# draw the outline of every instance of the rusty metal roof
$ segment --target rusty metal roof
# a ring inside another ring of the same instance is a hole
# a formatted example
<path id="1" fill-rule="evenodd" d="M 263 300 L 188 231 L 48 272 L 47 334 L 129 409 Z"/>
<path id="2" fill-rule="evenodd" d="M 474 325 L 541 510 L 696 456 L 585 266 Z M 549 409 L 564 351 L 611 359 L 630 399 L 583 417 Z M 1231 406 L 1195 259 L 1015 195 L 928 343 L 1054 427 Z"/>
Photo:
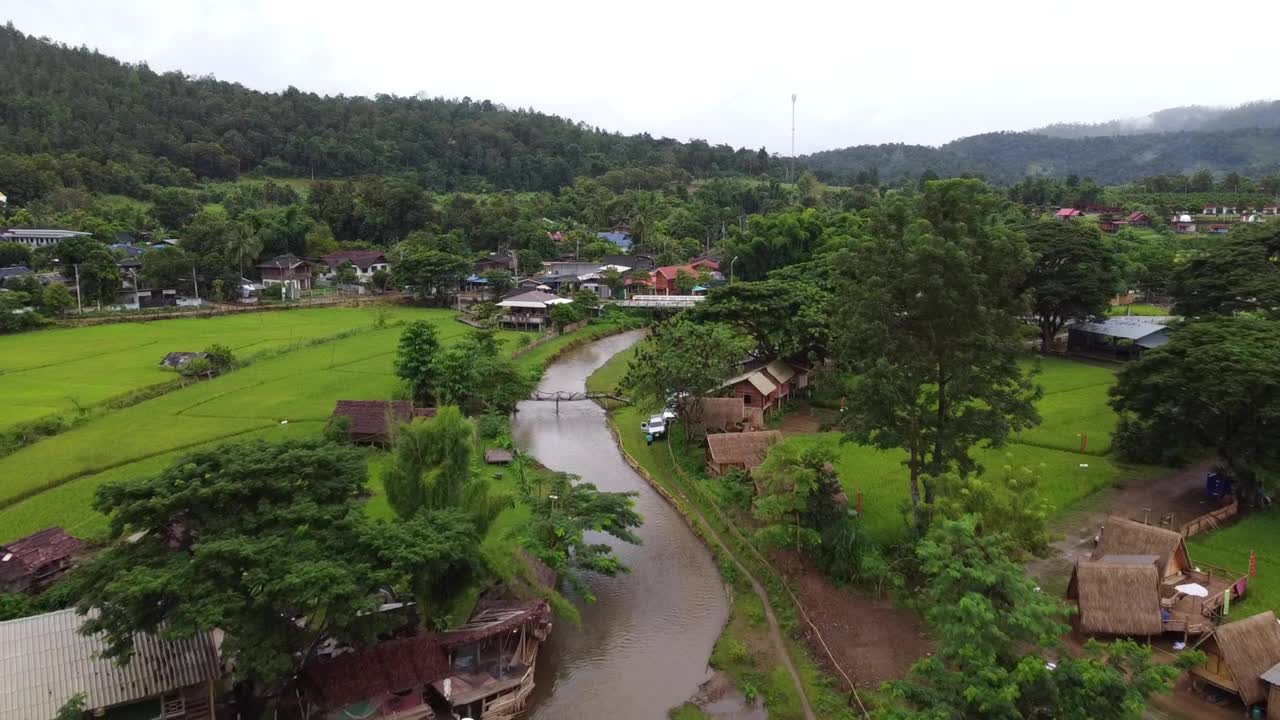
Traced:
<path id="1" fill-rule="evenodd" d="M 217 678 L 221 671 L 212 637 L 207 633 L 180 640 L 165 640 L 153 635 L 138 635 L 135 639 L 136 653 L 126 666 L 100 656 L 107 646 L 101 637 L 80 635 L 79 628 L 85 618 L 69 609 L 0 623 L 0 717 L 15 720 L 49 720 L 72 695 L 83 691 L 87 697 L 86 709 L 93 710 L 133 702 Z"/>

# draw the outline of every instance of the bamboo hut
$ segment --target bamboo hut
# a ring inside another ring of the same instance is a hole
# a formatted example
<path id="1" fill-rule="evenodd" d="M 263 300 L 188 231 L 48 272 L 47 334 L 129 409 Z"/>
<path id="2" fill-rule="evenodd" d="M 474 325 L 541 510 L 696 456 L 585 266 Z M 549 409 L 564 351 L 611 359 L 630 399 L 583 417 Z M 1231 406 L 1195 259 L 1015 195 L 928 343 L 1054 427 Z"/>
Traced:
<path id="1" fill-rule="evenodd" d="M 1263 678 L 1280 660 L 1280 626 L 1274 611 L 1267 611 L 1241 620 L 1221 625 L 1198 642 L 1195 648 L 1205 653 L 1207 659 L 1204 664 L 1191 670 L 1193 678 L 1208 683 L 1238 696 L 1247 707 L 1266 702 L 1268 694 L 1267 682 Z"/>
<path id="2" fill-rule="evenodd" d="M 713 475 L 720 475 L 732 469 L 750 471 L 763 462 L 772 446 L 782 439 L 781 433 L 775 430 L 735 433 L 723 433 L 707 435 L 707 471 Z"/>
<path id="3" fill-rule="evenodd" d="M 1192 568 L 1185 540 L 1180 533 L 1112 515 L 1107 521 L 1102 531 L 1100 540 L 1092 555 L 1092 560 L 1099 560 L 1108 555 L 1156 556 L 1161 579 L 1177 576 Z"/>
<path id="4" fill-rule="evenodd" d="M 1160 603 L 1158 570 L 1155 556 L 1112 556 L 1100 561 L 1081 561 L 1077 563 L 1068 590 L 1068 597 L 1078 600 L 1079 608 L 1078 622 L 1080 631 L 1091 634 L 1151 636 L 1161 634 L 1164 628 Z"/>

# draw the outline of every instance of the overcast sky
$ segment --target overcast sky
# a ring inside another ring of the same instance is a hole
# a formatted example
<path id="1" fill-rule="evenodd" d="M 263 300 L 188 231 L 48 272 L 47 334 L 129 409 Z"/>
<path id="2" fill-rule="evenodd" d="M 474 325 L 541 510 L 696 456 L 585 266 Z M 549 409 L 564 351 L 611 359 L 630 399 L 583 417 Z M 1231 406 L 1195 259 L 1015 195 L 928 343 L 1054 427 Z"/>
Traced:
<path id="1" fill-rule="evenodd" d="M 899 0 L 805 3 L 785 0 L 720 2 L 492 1 L 142 0 L 131 2 L 16 0 L 0 4 L 0 19 L 11 19 L 22 32 L 89 46 L 129 62 L 147 61 L 154 70 L 178 69 L 276 92 L 290 85 L 320 93 L 467 96 L 563 115 L 611 130 L 790 151 L 790 94 L 798 93 L 796 147 L 799 153 L 866 143 L 898 142 L 936 144 L 977 132 L 1035 127 L 1057 121 L 1103 121 L 1180 105 L 1231 105 L 1280 95 L 1276 83 L 1280 60 L 1268 38 L 1280 22 L 1280 3 L 1272 0 L 1201 2 L 1138 0 L 926 2 Z"/>

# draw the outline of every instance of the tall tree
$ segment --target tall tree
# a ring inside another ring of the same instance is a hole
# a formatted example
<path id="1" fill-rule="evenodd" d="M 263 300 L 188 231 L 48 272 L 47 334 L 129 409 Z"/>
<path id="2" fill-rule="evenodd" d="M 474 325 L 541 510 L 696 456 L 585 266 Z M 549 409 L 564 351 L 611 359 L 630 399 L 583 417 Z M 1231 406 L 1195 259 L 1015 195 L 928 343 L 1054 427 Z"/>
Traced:
<path id="1" fill-rule="evenodd" d="M 887 216 L 877 223 L 876 236 L 839 257 L 841 273 L 834 296 L 834 344 L 846 368 L 857 373 L 858 390 L 851 394 L 844 424 L 849 437 L 867 445 L 905 450 L 913 506 L 918 525 L 924 518 L 919 505 L 932 501 L 931 489 L 921 493 L 921 477 L 954 470 L 964 474 L 978 468 L 968 452 L 977 443 L 1000 446 L 1010 433 L 1039 421 L 1033 404 L 1040 391 L 1018 364 L 1026 301 L 1020 285 L 1030 262 L 1024 238 L 980 211 L 994 201 L 976 191 L 972 181 L 937 181 L 929 183 L 918 208 L 900 207 L 901 217 Z"/>
<path id="2" fill-rule="evenodd" d="M 402 333 L 399 341 L 395 365 L 396 374 L 409 384 L 414 401 L 420 405 L 427 406 L 433 403 L 435 398 L 436 371 L 435 364 L 441 350 L 435 327 L 430 321 L 420 320 L 409 324 Z"/>
<path id="3" fill-rule="evenodd" d="M 1254 500 L 1262 490 L 1280 487 L 1280 445 L 1275 442 L 1277 425 L 1280 421 L 1280 321 L 1243 317 L 1198 320 L 1174 329 L 1166 346 L 1146 352 L 1141 360 L 1123 367 L 1112 390 L 1112 405 L 1121 415 L 1116 441 L 1119 449 L 1130 457 L 1157 460 L 1166 458 L 1169 449 L 1213 447 L 1222 466 L 1235 478 L 1245 500 Z"/>
<path id="4" fill-rule="evenodd" d="M 1097 228 L 1086 224 L 1043 221 L 1030 225 L 1026 232 L 1033 263 L 1026 277 L 1026 286 L 1031 294 L 1031 309 L 1040 329 L 1042 353 L 1048 353 L 1053 349 L 1056 336 L 1068 322 L 1104 314 L 1117 287 L 1115 263 Z"/>
<path id="5" fill-rule="evenodd" d="M 700 324 L 691 320 L 678 317 L 657 327 L 649 338 L 638 347 L 621 384 L 635 398 L 663 405 L 674 397 L 688 439 L 699 424 L 702 398 L 714 392 L 736 370 L 750 346 L 748 341 L 734 332 L 729 326 L 717 323 Z"/>
<path id="6" fill-rule="evenodd" d="M 689 311 L 690 317 L 699 321 L 726 323 L 752 338 L 763 356 L 804 356 L 814 358 L 827 357 L 830 341 L 830 294 L 814 283 L 767 280 L 752 282 L 737 282 L 712 289 L 705 300 Z"/>

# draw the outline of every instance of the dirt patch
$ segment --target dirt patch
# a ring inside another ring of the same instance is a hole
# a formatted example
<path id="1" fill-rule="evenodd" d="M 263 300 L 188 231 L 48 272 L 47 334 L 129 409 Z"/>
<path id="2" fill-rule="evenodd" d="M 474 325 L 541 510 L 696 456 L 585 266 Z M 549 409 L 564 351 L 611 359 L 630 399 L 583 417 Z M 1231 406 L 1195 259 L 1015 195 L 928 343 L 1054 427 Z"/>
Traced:
<path id="1" fill-rule="evenodd" d="M 815 407 L 801 401 L 786 412 L 777 428 L 785 436 L 815 434 L 821 432 L 832 424 L 837 418 L 837 412 Z"/>
<path id="2" fill-rule="evenodd" d="M 1153 696 L 1148 706 L 1147 717 L 1151 718 L 1175 720 L 1238 720 L 1246 715 L 1246 710 L 1238 698 L 1218 692 L 1203 692 L 1195 690 L 1190 678 L 1185 675 L 1176 682 L 1173 692 Z"/>
<path id="3" fill-rule="evenodd" d="M 1165 524 L 1176 530 L 1185 522 L 1217 508 L 1218 504 L 1204 495 L 1204 480 L 1214 461 L 1204 461 L 1167 475 L 1134 482 L 1123 487 L 1103 490 L 1055 523 L 1053 530 L 1061 537 L 1052 543 L 1053 553 L 1050 557 L 1033 561 L 1027 565 L 1027 571 L 1049 591 L 1059 595 L 1065 592 L 1067 582 L 1077 560 L 1089 557 L 1093 551 L 1099 529 L 1110 515 L 1116 515 L 1156 525 Z"/>
<path id="4" fill-rule="evenodd" d="M 883 682 L 901 678 L 917 660 L 933 653 L 934 646 L 920 617 L 912 611 L 896 607 L 888 600 L 877 600 L 862 592 L 834 586 L 816 567 L 798 560 L 793 553 L 772 552 L 769 559 L 784 575 L 838 663 L 859 688 L 878 688 Z M 806 637 L 816 660 L 829 665 L 826 651 L 815 637 Z M 807 624 L 799 623 L 802 629 L 809 630 Z"/>
<path id="5" fill-rule="evenodd" d="M 700 709 L 706 716 L 715 720 L 766 720 L 768 714 L 765 708 L 762 696 L 758 695 L 750 703 L 728 675 L 719 671 L 713 671 L 712 677 L 701 685 L 698 692 L 690 701 Z"/>

